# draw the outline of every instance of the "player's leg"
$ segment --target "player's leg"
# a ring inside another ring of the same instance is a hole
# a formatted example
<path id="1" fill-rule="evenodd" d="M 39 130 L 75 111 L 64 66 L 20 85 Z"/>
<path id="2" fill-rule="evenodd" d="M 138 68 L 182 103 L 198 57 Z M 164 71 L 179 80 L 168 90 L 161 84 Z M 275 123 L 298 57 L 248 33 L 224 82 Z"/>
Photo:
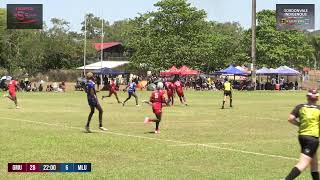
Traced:
<path id="1" fill-rule="evenodd" d="M 317 139 L 312 137 L 306 136 L 301 136 L 300 134 L 299 138 L 299 142 L 301 147 L 301 152 L 300 156 L 299 161 L 295 166 L 290 172 L 286 178 L 286 180 L 290 180 L 294 179 L 300 175 L 310 164 L 317 150 L 318 144 L 319 143 Z"/>
<path id="2" fill-rule="evenodd" d="M 4 96 L 6 97 L 12 101 L 14 101 L 12 97 L 9 95 Z"/>
<path id="3" fill-rule="evenodd" d="M 124 106 L 126 102 L 130 99 L 131 99 L 132 93 L 130 93 L 129 92 L 128 97 L 123 103 L 123 107 Z"/>
<path id="4" fill-rule="evenodd" d="M 186 96 L 185 98 L 184 94 L 182 94 L 182 97 L 185 105 L 187 106 L 188 105 L 186 101 Z"/>
<path id="5" fill-rule="evenodd" d="M 230 107 L 232 107 L 232 93 L 231 91 L 229 95 L 230 101 Z"/>
<path id="6" fill-rule="evenodd" d="M 173 96 L 169 97 L 171 98 L 171 103 L 173 107 L 174 104 L 174 97 Z"/>
<path id="7" fill-rule="evenodd" d="M 8 98 L 14 102 L 17 109 L 18 108 L 19 108 L 17 100 L 16 93 L 14 92 L 9 92 L 9 94 Z"/>
<path id="8" fill-rule="evenodd" d="M 319 180 L 319 176 L 318 165 L 318 161 L 317 154 L 315 154 L 312 159 L 310 165 L 311 175 L 313 179 L 314 180 Z"/>
<path id="9" fill-rule="evenodd" d="M 224 109 L 224 107 L 226 100 L 227 96 L 224 94 L 223 100 L 222 109 Z"/>
<path id="10" fill-rule="evenodd" d="M 111 91 L 109 91 L 109 95 L 105 96 L 102 96 L 102 100 L 104 100 L 104 98 L 109 97 L 112 95 Z"/>
<path id="11" fill-rule="evenodd" d="M 19 108 L 17 98 L 15 95 L 14 97 L 12 97 L 13 100 L 15 104 L 16 108 Z"/>
<path id="12" fill-rule="evenodd" d="M 91 132 L 89 128 L 90 127 L 90 123 L 93 115 L 95 111 L 95 107 L 94 106 L 90 106 L 90 111 L 87 122 L 86 127 L 85 127 L 87 132 Z"/>
<path id="13" fill-rule="evenodd" d="M 160 133 L 159 125 L 161 121 L 162 115 L 162 113 L 157 113 L 156 116 L 156 122 L 155 120 L 156 126 L 155 133 Z"/>
<path id="14" fill-rule="evenodd" d="M 170 104 L 173 105 L 172 98 L 171 94 L 170 96 L 169 94 L 168 97 L 167 104 L 170 105 Z"/>
<path id="15" fill-rule="evenodd" d="M 111 91 L 109 91 L 109 95 L 105 97 L 112 97 L 110 96 L 114 93 Z"/>
<path id="16" fill-rule="evenodd" d="M 114 92 L 114 94 L 118 103 L 122 103 L 121 102 L 118 97 L 117 92 Z"/>
<path id="17" fill-rule="evenodd" d="M 153 111 L 156 117 L 155 119 L 152 119 L 148 117 L 145 118 L 144 122 L 145 124 L 154 122 L 155 124 L 156 122 L 156 126 L 155 133 L 159 133 L 160 132 L 159 129 L 159 125 L 161 120 L 162 114 L 161 110 L 157 109 L 154 109 L 153 107 Z"/>
<path id="18" fill-rule="evenodd" d="M 134 94 L 133 92 L 132 96 L 135 98 L 136 104 L 136 106 L 139 106 L 138 101 L 138 97 L 135 92 Z"/>
<path id="19" fill-rule="evenodd" d="M 285 179 L 288 180 L 292 180 L 299 176 L 303 170 L 304 171 L 307 168 L 310 163 L 312 159 L 312 158 L 302 153 L 301 152 L 299 162 L 296 164 L 294 168 L 292 168 L 292 169 L 288 175 Z"/>
<path id="20" fill-rule="evenodd" d="M 107 129 L 103 127 L 102 122 L 103 110 L 100 104 L 98 103 L 96 107 L 96 108 L 99 112 L 99 129 L 104 130 L 104 131 L 107 130 Z"/>
<path id="21" fill-rule="evenodd" d="M 180 102 L 183 104 L 184 104 L 183 101 L 181 94 L 178 94 Z"/>

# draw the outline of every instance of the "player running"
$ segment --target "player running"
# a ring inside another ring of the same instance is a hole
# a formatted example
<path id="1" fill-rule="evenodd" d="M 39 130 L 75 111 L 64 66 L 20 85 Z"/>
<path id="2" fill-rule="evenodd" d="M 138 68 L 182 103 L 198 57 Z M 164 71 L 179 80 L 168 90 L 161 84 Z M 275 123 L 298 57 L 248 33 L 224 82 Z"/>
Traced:
<path id="1" fill-rule="evenodd" d="M 181 103 L 186 105 L 187 107 L 186 99 L 184 95 L 183 89 L 183 85 L 180 80 L 178 80 L 174 83 L 175 89 L 175 90 L 177 93 L 177 94 L 179 97 Z"/>
<path id="2" fill-rule="evenodd" d="M 230 101 L 230 107 L 232 107 L 232 86 L 230 82 L 229 83 L 228 78 L 225 78 L 225 81 L 223 85 L 224 95 L 223 103 L 222 108 L 223 110 L 224 108 L 224 106 L 227 98 L 229 95 Z"/>
<path id="3" fill-rule="evenodd" d="M 88 103 L 90 107 L 91 110 L 89 114 L 87 123 L 85 127 L 86 131 L 89 133 L 91 133 L 90 128 L 89 128 L 92 117 L 96 108 L 99 112 L 99 129 L 104 131 L 108 130 L 102 126 L 102 119 L 103 111 L 101 106 L 98 101 L 97 94 L 96 96 L 95 84 L 93 80 L 93 75 L 90 71 L 86 76 L 87 76 L 86 90 Z"/>
<path id="4" fill-rule="evenodd" d="M 172 107 L 174 104 L 174 94 L 175 88 L 173 83 L 169 81 L 166 81 L 165 84 L 165 88 L 167 92 L 168 99 L 169 105 L 171 102 Z"/>
<path id="5" fill-rule="evenodd" d="M 122 103 L 119 99 L 117 95 L 116 88 L 117 90 L 117 87 L 114 79 L 112 77 L 111 83 L 110 81 L 109 95 L 107 96 L 102 96 L 102 100 L 104 100 L 104 98 L 109 97 L 111 97 L 112 94 L 114 94 L 116 98 L 118 103 Z"/>
<path id="6" fill-rule="evenodd" d="M 128 98 L 122 103 L 124 107 L 125 105 L 125 104 L 130 98 L 131 100 L 131 96 L 133 96 L 134 97 L 136 102 L 136 106 L 141 106 L 138 103 L 138 98 L 135 92 L 136 91 L 136 87 L 138 83 L 137 79 L 134 79 L 123 91 L 129 90 L 128 91 Z"/>
<path id="7" fill-rule="evenodd" d="M 307 104 L 301 104 L 295 107 L 289 116 L 288 121 L 292 124 L 299 127 L 299 134 L 298 138 L 301 148 L 301 152 L 300 156 L 299 161 L 291 171 L 285 179 L 286 180 L 290 180 L 294 179 L 299 176 L 302 171 L 304 171 L 310 164 L 311 173 L 313 180 L 319 180 L 318 163 L 317 155 L 317 151 L 319 143 L 319 124 L 320 108 L 317 104 L 319 94 L 317 90 L 309 90 L 307 96 Z"/>
<path id="8" fill-rule="evenodd" d="M 12 77 L 9 82 L 8 85 L 9 95 L 6 95 L 4 96 L 8 98 L 15 103 L 16 109 L 19 109 L 17 98 L 16 93 L 16 91 L 19 87 L 19 85 L 17 81 Z"/>
<path id="9" fill-rule="evenodd" d="M 160 132 L 159 125 L 161 121 L 162 115 L 162 104 L 167 104 L 164 94 L 163 88 L 163 84 L 162 82 L 158 82 L 157 86 L 157 90 L 153 91 L 151 95 L 150 100 L 149 100 L 152 105 L 153 113 L 155 114 L 156 118 L 157 119 L 152 119 L 148 117 L 145 118 L 144 123 L 150 123 L 154 122 L 156 123 L 155 134 L 159 134 Z"/>

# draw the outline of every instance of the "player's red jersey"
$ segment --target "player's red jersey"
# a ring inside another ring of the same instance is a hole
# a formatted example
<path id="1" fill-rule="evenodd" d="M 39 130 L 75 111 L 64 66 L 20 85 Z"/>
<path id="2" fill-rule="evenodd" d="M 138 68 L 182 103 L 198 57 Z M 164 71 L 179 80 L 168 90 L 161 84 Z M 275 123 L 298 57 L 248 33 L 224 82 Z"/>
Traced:
<path id="1" fill-rule="evenodd" d="M 156 90 L 154 91 L 153 91 L 150 98 L 150 102 L 152 103 L 153 112 L 158 115 L 162 113 L 162 104 L 165 103 L 165 98 L 164 93 L 165 95 L 164 91 L 160 90 Z"/>
<path id="2" fill-rule="evenodd" d="M 9 91 L 14 92 L 16 91 L 17 85 L 17 81 L 13 80 L 11 80 L 8 85 L 8 87 Z"/>
<path id="3" fill-rule="evenodd" d="M 13 97 L 16 96 L 17 81 L 13 80 L 10 80 L 9 84 L 8 85 L 9 94 Z"/>
<path id="4" fill-rule="evenodd" d="M 182 97 L 180 96 L 184 96 L 183 91 L 183 84 L 179 81 L 177 81 L 174 83 L 178 96 Z"/>
<path id="5" fill-rule="evenodd" d="M 172 97 L 174 92 L 174 84 L 171 82 L 165 82 L 165 85 L 167 92 L 168 97 Z"/>
<path id="6" fill-rule="evenodd" d="M 116 84 L 114 80 L 112 80 L 110 84 L 110 92 L 115 92 L 116 90 Z"/>

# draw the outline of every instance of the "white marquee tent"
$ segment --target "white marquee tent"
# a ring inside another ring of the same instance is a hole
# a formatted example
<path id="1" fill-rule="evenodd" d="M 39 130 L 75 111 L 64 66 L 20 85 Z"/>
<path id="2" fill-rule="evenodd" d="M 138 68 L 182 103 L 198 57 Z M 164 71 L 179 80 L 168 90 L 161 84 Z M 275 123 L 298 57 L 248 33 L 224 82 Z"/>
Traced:
<path id="1" fill-rule="evenodd" d="M 90 64 L 85 66 L 85 69 L 88 70 L 100 70 L 102 68 L 116 68 L 124 65 L 129 63 L 129 61 L 102 61 L 102 66 L 101 63 L 100 61 L 92 64 Z M 83 70 L 84 68 L 84 66 L 83 66 L 76 68 L 79 70 Z"/>

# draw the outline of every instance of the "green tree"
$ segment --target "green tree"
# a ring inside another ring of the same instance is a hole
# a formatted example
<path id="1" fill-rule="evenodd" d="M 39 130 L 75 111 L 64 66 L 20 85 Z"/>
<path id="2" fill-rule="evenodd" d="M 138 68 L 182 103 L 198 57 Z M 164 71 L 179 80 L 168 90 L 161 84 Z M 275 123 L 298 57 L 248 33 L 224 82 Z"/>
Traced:
<path id="1" fill-rule="evenodd" d="M 101 41 L 102 27 L 102 20 L 100 17 L 96 17 L 94 14 L 90 13 L 86 15 L 86 21 L 87 19 L 86 25 L 87 35 L 87 39 L 97 41 L 95 42 L 99 42 Z M 104 33 L 108 32 L 109 26 L 109 22 L 104 20 Z M 81 30 L 83 33 L 85 30 L 85 21 L 84 21 L 80 24 L 82 25 Z"/>
<path id="2" fill-rule="evenodd" d="M 311 66 L 316 68 L 320 67 L 320 63 L 319 65 L 320 59 L 320 32 L 318 31 L 319 32 L 315 31 L 317 32 L 309 33 L 308 37 L 309 37 L 310 46 L 311 44 L 314 48 L 315 49 L 314 53 L 315 59 L 314 64 L 315 65 Z"/>
<path id="3" fill-rule="evenodd" d="M 281 65 L 295 66 L 300 68 L 304 66 L 309 66 L 314 60 L 314 48 L 309 44 L 305 33 L 300 31 L 294 30 L 288 30 L 280 31 L 276 30 L 276 24 L 275 11 L 269 10 L 264 10 L 257 13 L 258 24 L 257 27 L 257 65 L 262 66 L 273 67 L 277 67 Z M 247 56 L 250 57 L 251 39 L 251 29 L 250 29 L 244 33 L 244 37 L 242 41 L 245 46 L 243 46 L 243 52 L 247 52 Z M 251 62 L 249 58 L 247 58 L 247 62 Z"/>
<path id="4" fill-rule="evenodd" d="M 143 14 L 131 21 L 134 27 L 128 34 L 128 46 L 134 50 L 133 56 L 131 58 L 131 64 L 137 68 L 146 67 L 146 69 L 157 70 L 167 68 L 173 65 L 181 66 L 182 65 L 187 65 L 193 67 L 198 67 L 202 65 L 205 60 L 206 48 L 207 31 L 209 27 L 205 20 L 206 16 L 205 11 L 196 9 L 184 0 L 163 0 L 155 4 L 158 11 Z"/>

